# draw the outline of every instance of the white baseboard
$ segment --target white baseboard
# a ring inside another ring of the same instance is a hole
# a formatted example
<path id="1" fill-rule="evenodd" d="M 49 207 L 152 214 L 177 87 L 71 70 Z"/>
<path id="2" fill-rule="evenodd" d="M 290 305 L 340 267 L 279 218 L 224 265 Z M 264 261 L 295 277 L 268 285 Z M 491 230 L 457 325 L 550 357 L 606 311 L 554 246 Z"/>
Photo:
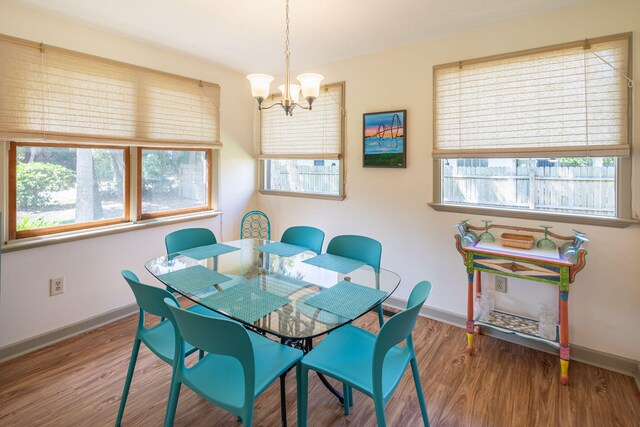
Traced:
<path id="1" fill-rule="evenodd" d="M 54 330 L 43 333 L 27 339 L 16 342 L 0 348 L 0 362 L 3 362 L 74 336 L 81 334 L 118 320 L 135 313 L 139 310 L 138 305 L 134 303 L 107 312 Z"/>

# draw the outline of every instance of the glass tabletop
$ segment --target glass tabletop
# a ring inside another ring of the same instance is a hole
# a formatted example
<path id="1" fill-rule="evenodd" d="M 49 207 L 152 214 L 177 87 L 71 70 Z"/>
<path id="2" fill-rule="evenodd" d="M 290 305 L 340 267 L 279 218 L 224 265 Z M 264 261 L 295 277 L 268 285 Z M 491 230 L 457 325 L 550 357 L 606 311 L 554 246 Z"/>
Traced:
<path id="1" fill-rule="evenodd" d="M 401 277 L 390 271 L 374 267 L 349 259 L 327 254 L 317 255 L 313 252 L 300 247 L 259 239 L 244 239 L 205 246 L 153 259 L 144 264 L 146 269 L 165 285 L 197 303 L 257 329 L 287 339 L 304 339 L 324 334 L 359 317 L 388 298 L 397 289 Z"/>

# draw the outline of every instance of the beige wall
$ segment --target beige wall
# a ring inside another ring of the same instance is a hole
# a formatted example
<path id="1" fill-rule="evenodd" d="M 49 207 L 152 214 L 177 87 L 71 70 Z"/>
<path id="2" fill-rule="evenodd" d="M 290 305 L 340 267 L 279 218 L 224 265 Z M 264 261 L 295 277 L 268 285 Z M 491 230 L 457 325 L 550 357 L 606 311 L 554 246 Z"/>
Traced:
<path id="1" fill-rule="evenodd" d="M 338 234 L 365 234 L 380 240 L 383 245 L 382 266 L 399 273 L 403 279 L 397 296 L 407 298 L 411 288 L 418 280 L 429 279 L 435 286 L 427 305 L 460 314 L 466 314 L 466 274 L 461 258 L 454 248 L 454 224 L 461 219 L 471 218 L 473 224 L 480 224 L 478 216 L 438 212 L 426 205 L 433 200 L 432 131 L 432 65 L 623 32 L 634 31 L 634 69 L 640 70 L 640 1 L 606 0 L 568 8 L 545 14 L 493 25 L 396 49 L 347 60 L 313 70 L 325 75 L 327 82 L 345 81 L 347 121 L 346 146 L 346 200 L 339 202 L 272 196 L 259 196 L 260 207 L 273 219 L 276 239 L 287 226 L 299 224 L 313 225 L 326 230 L 327 240 Z M 640 359 L 640 263 L 638 257 L 640 246 L 640 226 L 617 229 L 580 225 L 579 229 L 589 236 L 587 266 L 578 276 L 570 294 L 571 343 L 634 359 Z M 408 168 L 396 170 L 362 169 L 362 113 L 407 108 L 407 134 Z M 506 309 L 520 307 L 524 314 L 537 314 L 539 301 L 557 301 L 556 289 L 551 285 L 529 283 L 509 278 L 509 293 L 497 302 Z M 498 224 L 537 226 L 542 222 L 490 217 Z M 571 224 L 553 224 L 556 233 L 571 234 Z M 640 122 L 640 96 L 635 95 L 635 123 Z M 633 181 L 638 189 L 637 174 Z M 493 283 L 491 276 L 484 280 Z"/>
<path id="2" fill-rule="evenodd" d="M 0 1 L 0 33 L 44 43 L 220 84 L 221 88 L 221 140 L 224 145 L 221 156 L 219 208 L 225 212 L 222 217 L 179 224 L 3 254 L 0 282 L 0 347 L 86 319 L 134 302 L 134 297 L 118 273 L 123 269 L 130 269 L 152 284 L 153 280 L 144 270 L 144 262 L 164 252 L 164 235 L 179 227 L 196 226 L 212 228 L 220 240 L 237 238 L 240 220 L 244 212 L 255 207 L 255 178 L 256 164 L 253 148 L 252 129 L 246 125 L 252 118 L 255 107 L 245 76 L 204 61 L 141 43 L 53 16 Z M 49 297 L 48 278 L 65 276 L 66 291 L 62 296 Z"/>

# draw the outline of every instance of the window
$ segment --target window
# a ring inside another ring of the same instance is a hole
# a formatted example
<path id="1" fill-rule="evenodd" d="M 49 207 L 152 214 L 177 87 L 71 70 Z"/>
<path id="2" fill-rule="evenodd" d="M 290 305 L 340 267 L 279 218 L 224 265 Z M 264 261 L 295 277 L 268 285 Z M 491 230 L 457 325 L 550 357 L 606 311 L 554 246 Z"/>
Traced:
<path id="1" fill-rule="evenodd" d="M 261 171 L 261 192 L 269 194 L 292 194 L 336 198 L 343 198 L 343 164 L 341 160 L 343 145 L 344 119 L 343 100 L 344 85 L 342 83 L 325 86 L 315 101 L 311 111 L 298 108 L 294 110 L 293 116 L 286 116 L 280 107 L 261 111 L 261 132 L 260 149 Z M 269 101 L 277 102 L 280 97 L 272 96 Z"/>
<path id="2" fill-rule="evenodd" d="M 599 158 L 524 159 L 482 159 L 482 163 L 477 165 L 468 165 L 468 159 L 450 159 L 442 160 L 442 203 L 488 207 L 611 217 L 616 217 L 616 195 L 615 180 L 617 168 L 617 159 L 612 157 Z"/>
<path id="3" fill-rule="evenodd" d="M 95 226 L 100 226 L 128 221 L 129 214 L 128 207 L 128 149 L 119 147 L 94 147 L 54 146 L 19 144 L 12 144 L 10 162 L 10 176 L 15 177 L 15 185 L 10 185 L 10 200 L 16 204 L 10 208 L 11 218 L 11 235 L 15 238 L 28 237 Z"/>
<path id="4" fill-rule="evenodd" d="M 130 218 L 145 219 L 214 209 L 212 161 L 221 145 L 219 141 L 219 85 L 208 83 L 0 35 L 0 146 L 9 148 L 9 170 L 3 179 L 8 179 L 8 194 L 0 193 L 4 198 L 8 196 L 8 227 L 10 240 L 128 222 Z"/>
<path id="5" fill-rule="evenodd" d="M 140 194 L 138 211 L 140 219 L 150 218 L 206 210 L 211 208 L 211 199 L 210 194 L 212 173 L 211 168 L 211 155 L 205 150 L 181 150 L 139 149 L 139 163 L 140 167 L 138 171 Z"/>
<path id="6" fill-rule="evenodd" d="M 434 156 L 436 174 L 435 207 L 441 209 L 443 205 L 560 213 L 595 217 L 630 218 L 630 160 L 629 129 L 631 81 L 629 77 L 629 34 L 612 36 L 487 58 L 434 66 Z"/>
<path id="7" fill-rule="evenodd" d="M 309 193 L 325 195 L 340 195 L 340 160 L 294 160 L 268 159 L 264 161 L 264 188 L 267 190 L 302 193 Z"/>

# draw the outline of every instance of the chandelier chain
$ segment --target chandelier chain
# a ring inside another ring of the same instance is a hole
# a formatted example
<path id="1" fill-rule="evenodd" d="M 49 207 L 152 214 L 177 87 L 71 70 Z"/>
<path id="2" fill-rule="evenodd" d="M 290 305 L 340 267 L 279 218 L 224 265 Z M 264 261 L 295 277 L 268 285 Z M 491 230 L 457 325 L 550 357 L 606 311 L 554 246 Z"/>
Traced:
<path id="1" fill-rule="evenodd" d="M 294 108 L 299 107 L 307 110 L 311 110 L 313 101 L 318 97 L 321 81 L 324 77 L 320 74 L 308 73 L 299 75 L 298 78 L 300 85 L 291 83 L 290 70 L 290 33 L 289 0 L 285 0 L 285 21 L 286 25 L 285 38 L 285 84 L 281 86 L 282 96 L 281 100 L 268 106 L 263 106 L 263 101 L 269 97 L 269 89 L 270 85 L 273 80 L 272 76 L 264 74 L 252 74 L 247 76 L 251 83 L 252 94 L 258 103 L 258 110 L 266 110 L 278 105 L 282 106 L 287 116 L 291 116 Z M 302 88 L 302 96 L 306 99 L 308 105 L 302 105 L 297 102 Z"/>
<path id="2" fill-rule="evenodd" d="M 290 53 L 289 48 L 289 0 L 286 0 L 286 35 L 285 52 L 285 56 L 289 56 Z"/>
<path id="3" fill-rule="evenodd" d="M 285 10 L 286 14 L 286 30 L 285 53 L 285 81 L 284 102 L 289 103 L 291 102 L 290 89 L 290 62 L 289 39 L 289 0 L 286 0 L 286 6 Z"/>

